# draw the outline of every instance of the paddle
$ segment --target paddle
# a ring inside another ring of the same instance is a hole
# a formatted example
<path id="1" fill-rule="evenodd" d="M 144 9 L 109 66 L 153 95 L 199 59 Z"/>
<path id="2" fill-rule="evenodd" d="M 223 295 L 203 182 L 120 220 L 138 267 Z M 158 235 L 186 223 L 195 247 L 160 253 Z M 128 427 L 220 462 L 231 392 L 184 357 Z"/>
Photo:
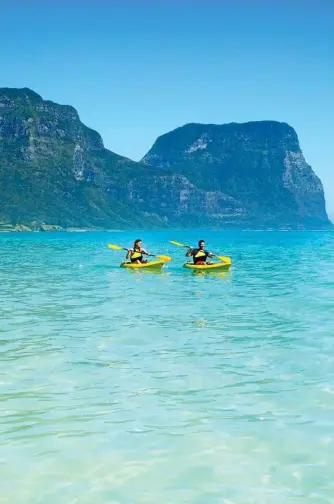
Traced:
<path id="1" fill-rule="evenodd" d="M 151 256 L 156 257 L 162 261 L 165 262 L 169 262 L 171 261 L 171 257 L 170 256 L 162 255 L 158 255 L 150 254 Z M 117 250 L 123 250 L 128 251 L 128 249 L 115 244 L 108 244 L 108 246 L 110 249 Z"/>
<path id="2" fill-rule="evenodd" d="M 215 257 L 219 259 L 219 260 L 228 264 L 231 264 L 232 262 L 230 257 L 226 256 L 215 255 Z M 189 246 L 176 241 L 171 240 L 170 243 L 177 246 L 191 249 L 192 247 Z"/>

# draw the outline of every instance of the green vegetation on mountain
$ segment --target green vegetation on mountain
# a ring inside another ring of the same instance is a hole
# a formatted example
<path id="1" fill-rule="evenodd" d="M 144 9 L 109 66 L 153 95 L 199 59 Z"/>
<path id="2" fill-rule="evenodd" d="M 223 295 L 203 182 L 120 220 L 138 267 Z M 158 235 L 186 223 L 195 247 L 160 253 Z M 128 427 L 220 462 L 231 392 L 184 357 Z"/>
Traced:
<path id="1" fill-rule="evenodd" d="M 140 164 L 105 149 L 100 135 L 82 124 L 75 108 L 46 101 L 29 89 L 0 88 L 0 230 L 35 230 L 42 231 L 73 228 L 118 229 L 135 228 L 204 226 L 222 228 L 280 228 L 326 228 L 331 226 L 326 213 L 322 184 L 305 160 L 299 147 L 297 135 L 291 127 L 283 123 L 267 121 L 242 124 L 212 125 L 190 124 L 160 137 Z"/>

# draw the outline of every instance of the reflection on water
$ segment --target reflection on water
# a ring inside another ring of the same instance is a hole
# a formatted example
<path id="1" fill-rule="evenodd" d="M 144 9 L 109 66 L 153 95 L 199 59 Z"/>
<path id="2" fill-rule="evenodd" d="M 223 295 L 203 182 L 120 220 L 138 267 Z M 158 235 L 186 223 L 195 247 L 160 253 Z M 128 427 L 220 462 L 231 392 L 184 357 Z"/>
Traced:
<path id="1" fill-rule="evenodd" d="M 129 271 L 113 266 L 115 259 L 104 246 L 117 239 L 110 233 L 0 236 L 1 283 L 0 288 L 0 378 L 1 386 L 0 503 L 37 504 L 121 504 L 125 503 L 262 504 L 332 503 L 334 492 L 334 363 L 333 351 L 334 295 L 334 235 L 330 233 L 205 233 L 209 247 L 233 257 L 233 272 L 193 272 L 183 269 L 184 255 L 176 249 L 166 250 L 174 259 L 163 271 Z M 170 236 L 166 233 L 142 233 L 148 249 L 164 250 Z M 133 236 L 124 232 L 122 241 L 132 243 Z M 198 234 L 190 233 L 186 241 L 195 242 Z M 182 232 L 174 239 L 185 238 Z"/>
<path id="2" fill-rule="evenodd" d="M 143 268 L 141 269 L 129 268 L 125 268 L 124 270 L 131 273 L 132 274 L 138 275 L 147 274 L 160 275 L 164 274 L 165 275 L 169 275 L 172 273 L 166 269 L 162 268 L 161 269 L 157 268 L 158 269 L 150 268 L 146 268 L 148 269 Z"/>
<path id="3" fill-rule="evenodd" d="M 205 271 L 201 270 L 192 270 L 192 274 L 196 276 L 212 276 L 218 278 L 227 278 L 231 276 L 231 270 L 225 271 L 215 271 L 209 270 Z"/>

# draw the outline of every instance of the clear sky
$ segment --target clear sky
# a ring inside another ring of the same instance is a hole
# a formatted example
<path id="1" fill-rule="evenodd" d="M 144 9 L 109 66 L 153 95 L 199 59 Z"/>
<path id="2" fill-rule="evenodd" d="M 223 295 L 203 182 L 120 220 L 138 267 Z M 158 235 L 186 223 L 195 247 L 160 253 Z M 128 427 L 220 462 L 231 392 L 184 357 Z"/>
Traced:
<path id="1" fill-rule="evenodd" d="M 219 123 L 272 119 L 288 122 L 296 129 L 306 158 L 324 182 L 328 210 L 334 213 L 334 171 L 333 167 L 334 111 L 334 0 L 47 0 L 0 0 L 0 87 L 30 87 L 47 99 L 76 107 L 84 123 L 100 132 L 107 148 L 136 160 L 145 154 L 158 136 L 188 122 Z"/>

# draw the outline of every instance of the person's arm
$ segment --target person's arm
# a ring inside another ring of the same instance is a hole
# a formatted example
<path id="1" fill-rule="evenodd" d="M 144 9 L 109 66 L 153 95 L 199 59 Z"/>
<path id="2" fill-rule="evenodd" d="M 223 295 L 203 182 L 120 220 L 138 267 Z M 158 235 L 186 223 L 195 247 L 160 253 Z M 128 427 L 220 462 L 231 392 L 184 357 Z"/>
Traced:
<path id="1" fill-rule="evenodd" d="M 132 253 L 132 249 L 127 249 L 126 259 L 129 259 L 130 258 Z"/>
<path id="2" fill-rule="evenodd" d="M 189 246 L 187 253 L 186 252 L 186 257 L 191 257 L 193 252 L 193 249 L 190 247 Z"/>
<path id="3" fill-rule="evenodd" d="M 151 254 L 144 249 L 141 249 L 141 253 L 148 256 L 153 256 L 153 254 Z"/>
<path id="4" fill-rule="evenodd" d="M 212 258 L 216 257 L 215 256 L 215 255 L 209 252 L 206 252 L 207 256 L 207 257 Z"/>

